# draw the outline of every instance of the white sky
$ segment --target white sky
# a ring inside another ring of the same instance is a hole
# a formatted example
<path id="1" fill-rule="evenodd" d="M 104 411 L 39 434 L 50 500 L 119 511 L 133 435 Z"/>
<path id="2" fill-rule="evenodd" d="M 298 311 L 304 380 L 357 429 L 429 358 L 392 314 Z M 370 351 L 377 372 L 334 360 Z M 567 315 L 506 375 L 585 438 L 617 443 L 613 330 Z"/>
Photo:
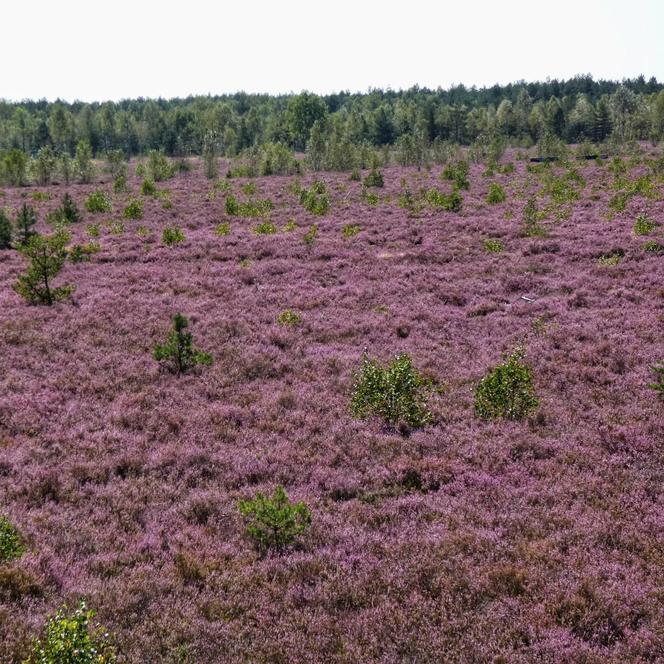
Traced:
<path id="1" fill-rule="evenodd" d="M 596 78 L 620 79 L 642 74 L 664 80 L 664 0 L 504 0 L 443 2 L 439 0 L 333 0 L 325 2 L 291 0 L 251 1 L 153 0 L 22 0 L 4 3 L 0 12 L 0 99 L 116 100 L 131 97 L 168 97 L 239 91 L 275 93 L 306 90 L 321 93 L 343 90 L 365 91 L 370 87 L 406 88 L 414 84 L 433 88 L 458 83 L 481 86 L 520 80 L 542 80 L 590 73 Z"/>

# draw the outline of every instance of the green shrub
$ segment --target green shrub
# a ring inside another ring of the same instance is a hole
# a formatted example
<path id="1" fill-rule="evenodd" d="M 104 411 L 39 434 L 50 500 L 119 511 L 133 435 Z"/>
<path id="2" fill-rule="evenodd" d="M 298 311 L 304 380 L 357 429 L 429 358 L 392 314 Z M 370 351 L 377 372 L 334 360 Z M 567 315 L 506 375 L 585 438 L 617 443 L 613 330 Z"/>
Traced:
<path id="1" fill-rule="evenodd" d="M 342 230 L 343 238 L 350 238 L 355 236 L 359 233 L 361 229 L 359 225 L 355 224 L 345 224 Z"/>
<path id="2" fill-rule="evenodd" d="M 257 192 L 257 185 L 253 182 L 244 183 L 240 188 L 244 195 L 248 197 L 254 196 Z"/>
<path id="3" fill-rule="evenodd" d="M 291 232 L 297 229 L 298 227 L 294 219 L 290 219 L 283 227 L 282 230 L 285 232 Z"/>
<path id="4" fill-rule="evenodd" d="M 271 497 L 258 492 L 253 499 L 239 501 L 238 508 L 246 523 L 246 532 L 261 552 L 270 549 L 281 550 L 295 543 L 298 537 L 305 533 L 311 527 L 311 512 L 305 503 L 301 501 L 296 503 L 291 502 L 282 486 L 276 486 Z"/>
<path id="5" fill-rule="evenodd" d="M 303 241 L 306 245 L 311 246 L 315 243 L 318 233 L 318 228 L 316 224 L 313 224 L 309 229 L 303 237 Z"/>
<path id="6" fill-rule="evenodd" d="M 101 251 L 101 246 L 96 241 L 84 244 L 75 244 L 70 247 L 68 251 L 68 255 L 71 262 L 76 263 L 87 261 L 89 261 L 91 256 Z"/>
<path id="7" fill-rule="evenodd" d="M 655 240 L 649 240 L 644 243 L 642 247 L 644 251 L 651 253 L 659 254 L 664 253 L 664 245 L 659 242 Z"/>
<path id="8" fill-rule="evenodd" d="M 108 634 L 100 626 L 93 626 L 92 621 L 95 615 L 94 611 L 88 610 L 85 601 L 80 601 L 78 608 L 69 616 L 65 608 L 61 609 L 52 617 L 47 622 L 43 639 L 37 640 L 33 643 L 32 651 L 23 664 L 111 664 L 116 661 L 114 650 L 108 640 Z"/>
<path id="9" fill-rule="evenodd" d="M 143 204 L 141 200 L 136 198 L 131 198 L 123 210 L 123 215 L 124 219 L 139 220 L 143 218 Z"/>
<path id="10" fill-rule="evenodd" d="M 0 250 L 9 249 L 12 245 L 12 235 L 13 231 L 11 222 L 4 209 L 0 207 Z"/>
<path id="11" fill-rule="evenodd" d="M 25 551 L 21 537 L 18 531 L 5 516 L 0 516 L 0 563 L 10 561 L 21 557 Z"/>
<path id="12" fill-rule="evenodd" d="M 228 215 L 235 216 L 255 218 L 260 217 L 266 217 L 274 207 L 273 201 L 266 199 L 260 199 L 244 201 L 238 201 L 234 195 L 228 194 L 225 200 L 225 210 Z"/>
<path id="13" fill-rule="evenodd" d="M 638 236 L 647 235 L 654 231 L 658 224 L 654 220 L 650 218 L 644 213 L 640 213 L 637 217 L 634 224 L 633 229 L 634 234 Z"/>
<path id="14" fill-rule="evenodd" d="M 380 200 L 379 196 L 376 193 L 363 189 L 362 193 L 362 197 L 365 202 L 370 205 L 375 206 L 379 204 Z"/>
<path id="15" fill-rule="evenodd" d="M 33 228 L 37 220 L 37 216 L 33 207 L 23 203 L 17 214 L 15 223 L 17 234 L 17 241 L 22 244 L 27 243 L 29 239 L 35 235 Z"/>
<path id="16" fill-rule="evenodd" d="M 603 267 L 610 266 L 614 266 L 618 264 L 622 259 L 624 255 L 624 250 L 615 250 L 602 254 L 598 259 L 598 265 Z"/>
<path id="17" fill-rule="evenodd" d="M 467 161 L 463 160 L 459 160 L 446 166 L 441 175 L 442 179 L 452 181 L 456 189 L 469 189 L 470 185 L 468 177 L 469 175 L 469 165 Z"/>
<path id="18" fill-rule="evenodd" d="M 85 204 L 86 210 L 91 213 L 107 213 L 112 211 L 112 203 L 110 198 L 106 193 L 101 190 L 96 190 L 88 196 Z"/>
<path id="19" fill-rule="evenodd" d="M 215 233 L 219 236 L 226 236 L 230 234 L 231 230 L 230 224 L 227 221 L 217 225 L 215 229 Z"/>
<path id="20" fill-rule="evenodd" d="M 164 154 L 161 152 L 156 150 L 152 150 L 148 153 L 147 172 L 150 179 L 155 182 L 160 182 L 172 178 L 175 173 L 175 169 Z"/>
<path id="21" fill-rule="evenodd" d="M 163 229 L 162 236 L 162 241 L 165 245 L 169 246 L 173 246 L 182 242 L 185 240 L 185 236 L 183 232 L 179 227 L 175 226 L 168 226 Z"/>
<path id="22" fill-rule="evenodd" d="M 73 168 L 76 174 L 78 181 L 82 183 L 91 183 L 95 175 L 95 168 L 92 159 L 92 149 L 88 141 L 80 140 L 77 145 L 74 160 Z"/>
<path id="23" fill-rule="evenodd" d="M 483 245 L 485 252 L 490 253 L 500 253 L 504 250 L 504 246 L 502 242 L 497 239 L 492 239 L 490 238 L 485 240 Z"/>
<path id="24" fill-rule="evenodd" d="M 21 149 L 13 148 L 2 154 L 2 161 L 0 164 L 0 175 L 4 174 L 4 179 L 9 185 L 18 187 L 26 184 L 27 178 L 27 173 L 28 157 Z"/>
<path id="25" fill-rule="evenodd" d="M 70 285 L 54 287 L 51 280 L 59 274 L 64 265 L 67 255 L 66 245 L 69 240 L 69 235 L 61 231 L 50 236 L 34 235 L 18 249 L 21 254 L 31 262 L 25 275 L 20 275 L 13 287 L 16 292 L 32 304 L 38 304 L 51 305 L 55 302 L 66 298 L 73 292 L 74 287 Z"/>
<path id="26" fill-rule="evenodd" d="M 542 216 L 538 208 L 536 198 L 532 195 L 527 201 L 523 211 L 523 227 L 522 234 L 527 237 L 543 236 L 545 233 L 544 229 L 540 223 Z"/>
<path id="27" fill-rule="evenodd" d="M 432 188 L 426 191 L 425 196 L 426 201 L 433 207 L 441 208 L 446 211 L 457 212 L 461 211 L 463 203 L 463 199 L 457 191 L 447 194 L 434 188 Z"/>
<path id="28" fill-rule="evenodd" d="M 501 418 L 513 420 L 518 420 L 524 418 L 538 407 L 539 402 L 534 393 L 532 374 L 530 367 L 522 363 L 523 355 L 522 351 L 518 350 L 509 355 L 503 363 L 497 366 L 485 377 L 479 383 L 475 392 L 475 413 L 482 419 L 490 419 Z"/>
<path id="29" fill-rule="evenodd" d="M 192 369 L 198 364 L 208 366 L 214 361 L 211 355 L 194 347 L 192 334 L 188 331 L 189 323 L 188 319 L 178 312 L 173 319 L 173 326 L 164 344 L 158 344 L 154 347 L 153 354 L 154 358 L 161 363 L 172 372 L 180 375 Z"/>
<path id="30" fill-rule="evenodd" d="M 153 197 L 157 195 L 157 188 L 154 181 L 148 178 L 144 178 L 141 184 L 140 190 L 141 194 L 145 196 L 149 196 Z"/>
<path id="31" fill-rule="evenodd" d="M 254 229 L 254 232 L 259 235 L 265 235 L 276 234 L 278 229 L 273 223 L 268 221 L 264 221 L 256 226 Z"/>
<path id="32" fill-rule="evenodd" d="M 411 358 L 406 354 L 397 355 L 390 364 L 384 367 L 374 360 L 369 359 L 365 353 L 360 371 L 355 374 L 351 400 L 351 412 L 354 417 L 363 418 L 374 416 L 382 418 L 386 423 L 394 425 L 405 424 L 415 427 L 425 426 L 433 417 L 427 408 L 428 384 L 412 365 Z"/>
<path id="33" fill-rule="evenodd" d="M 364 187 L 369 187 L 384 188 L 384 179 L 383 175 L 380 171 L 376 169 L 372 169 L 369 174 L 365 177 L 364 182 Z"/>
<path id="34" fill-rule="evenodd" d="M 114 193 L 125 193 L 129 191 L 128 180 L 126 174 L 121 174 L 114 178 L 113 182 L 112 187 Z"/>
<path id="35" fill-rule="evenodd" d="M 359 169 L 355 168 L 354 168 L 351 173 L 349 177 L 350 182 L 351 181 L 355 181 L 359 182 L 361 179 L 361 175 Z"/>
<path id="36" fill-rule="evenodd" d="M 289 309 L 287 309 L 280 313 L 277 318 L 277 322 L 281 325 L 286 326 L 294 326 L 298 325 L 301 321 L 301 316 L 295 312 Z"/>
<path id="37" fill-rule="evenodd" d="M 664 360 L 659 363 L 651 368 L 655 375 L 655 382 L 650 384 L 649 387 L 656 391 L 659 397 L 664 400 Z"/>
<path id="38" fill-rule="evenodd" d="M 505 202 L 506 198 L 506 194 L 504 190 L 501 185 L 495 182 L 490 183 L 488 192 L 486 198 L 486 202 L 489 204 L 497 204 Z"/>
<path id="39" fill-rule="evenodd" d="M 300 198 L 300 202 L 305 209 L 312 214 L 323 215 L 329 211 L 330 205 L 330 201 L 325 184 L 319 180 L 315 180 L 309 189 L 302 189 L 299 194 Z"/>
<path id="40" fill-rule="evenodd" d="M 63 225 L 80 222 L 82 218 L 81 212 L 70 195 L 67 191 L 63 196 L 61 205 L 46 217 L 51 223 Z"/>

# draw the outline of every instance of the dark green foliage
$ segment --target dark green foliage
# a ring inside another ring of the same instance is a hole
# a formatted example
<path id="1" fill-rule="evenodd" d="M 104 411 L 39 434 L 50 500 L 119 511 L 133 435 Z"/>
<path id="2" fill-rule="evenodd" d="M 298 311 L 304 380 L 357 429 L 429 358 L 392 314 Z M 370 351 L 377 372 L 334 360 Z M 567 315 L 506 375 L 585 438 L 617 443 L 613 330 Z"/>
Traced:
<path id="1" fill-rule="evenodd" d="M 111 176 L 114 181 L 124 177 L 125 183 L 127 178 L 127 164 L 123 151 L 117 149 L 115 150 L 110 150 L 105 154 L 106 162 L 106 170 Z"/>
<path id="2" fill-rule="evenodd" d="M 376 169 L 372 169 L 369 174 L 365 177 L 364 182 L 364 187 L 369 187 L 384 188 L 384 180 L 383 175 L 380 171 Z"/>
<path id="3" fill-rule="evenodd" d="M 351 173 L 349 177 L 349 180 L 359 182 L 361 179 L 361 177 L 359 169 L 355 168 L 354 168 Z"/>
<path id="4" fill-rule="evenodd" d="M 173 319 L 173 327 L 169 334 L 165 343 L 156 345 L 153 352 L 154 358 L 165 366 L 171 371 L 179 375 L 187 372 L 199 364 L 207 366 L 212 365 L 213 359 L 211 355 L 194 347 L 192 334 L 188 331 L 189 323 L 187 318 L 178 312 Z"/>
<path id="5" fill-rule="evenodd" d="M 664 360 L 659 363 L 659 364 L 652 367 L 652 370 L 655 374 L 655 382 L 650 384 L 649 387 L 656 391 L 661 399 L 664 400 Z"/>
<path id="6" fill-rule="evenodd" d="M 225 210 L 228 215 L 235 216 L 255 218 L 260 217 L 267 217 L 270 212 L 274 207 L 273 201 L 266 199 L 252 199 L 245 201 L 240 201 L 232 194 L 227 194 L 225 201 Z"/>
<path id="7" fill-rule="evenodd" d="M 147 196 L 156 196 L 157 192 L 157 189 L 154 181 L 146 177 L 141 184 L 140 191 L 142 195 Z"/>
<path id="8" fill-rule="evenodd" d="M 0 208 L 0 250 L 9 249 L 12 245 L 12 225 L 8 216 L 3 208 Z"/>
<path id="9" fill-rule="evenodd" d="M 73 263 L 77 263 L 89 261 L 91 256 L 98 252 L 102 249 L 99 244 L 94 242 L 83 244 L 74 244 L 69 248 L 68 253 L 69 260 Z"/>
<path id="10" fill-rule="evenodd" d="M 459 161 L 449 164 L 443 169 L 442 178 L 453 182 L 456 189 L 469 189 L 470 185 L 468 177 L 469 175 L 469 165 L 467 161 L 463 160 L 459 160 Z"/>
<path id="11" fill-rule="evenodd" d="M 179 227 L 175 226 L 168 226 L 163 229 L 162 236 L 162 240 L 165 245 L 169 246 L 173 246 L 182 242 L 186 239 L 183 232 Z"/>
<path id="12" fill-rule="evenodd" d="M 21 186 L 25 184 L 27 180 L 27 169 L 28 159 L 26 153 L 19 149 L 13 148 L 5 153 L 2 159 L 1 166 L 2 166 L 0 174 L 5 182 L 12 186 Z"/>
<path id="13" fill-rule="evenodd" d="M 522 234 L 527 237 L 544 236 L 544 230 L 540 223 L 542 216 L 538 209 L 536 198 L 532 195 L 527 201 L 523 211 L 523 229 Z"/>
<path id="14" fill-rule="evenodd" d="M 457 212 L 461 211 L 463 203 L 463 199 L 457 191 L 453 191 L 449 195 L 434 188 L 431 188 L 425 192 L 425 199 L 431 206 L 441 208 L 446 211 Z"/>
<path id="15" fill-rule="evenodd" d="M 309 246 L 313 246 L 317 238 L 318 232 L 318 228 L 316 224 L 313 224 L 305 234 L 303 237 L 303 242 Z"/>
<path id="16" fill-rule="evenodd" d="M 538 407 L 539 402 L 534 393 L 532 374 L 530 367 L 522 363 L 523 355 L 522 351 L 518 350 L 507 357 L 505 361 L 497 366 L 479 382 L 475 392 L 475 413 L 482 419 L 490 419 L 501 418 L 513 420 L 523 419 Z"/>
<path id="17" fill-rule="evenodd" d="M 506 201 L 506 194 L 504 190 L 501 185 L 495 182 L 490 183 L 488 192 L 486 198 L 486 202 L 490 204 L 498 204 Z"/>
<path id="18" fill-rule="evenodd" d="M 123 210 L 123 217 L 127 219 L 138 220 L 143 219 L 143 205 L 142 201 L 136 198 L 131 198 Z"/>
<path id="19" fill-rule="evenodd" d="M 259 224 L 254 228 L 254 232 L 259 235 L 268 235 L 277 233 L 277 227 L 272 222 L 266 221 Z"/>
<path id="20" fill-rule="evenodd" d="M 111 664 L 116 661 L 114 650 L 108 640 L 108 636 L 102 628 L 91 624 L 96 612 L 87 609 L 85 602 L 81 601 L 78 607 L 72 614 L 68 614 L 65 607 L 48 620 L 43 638 L 34 642 L 30 656 L 25 660 L 23 664 Z"/>
<path id="21" fill-rule="evenodd" d="M 633 229 L 634 234 L 639 236 L 643 235 L 647 235 L 656 229 L 657 225 L 656 221 L 648 216 L 644 213 L 640 213 L 637 217 L 634 224 Z"/>
<path id="22" fill-rule="evenodd" d="M 157 150 L 151 150 L 148 154 L 147 171 L 149 178 L 155 182 L 163 181 L 171 178 L 174 176 L 175 170 L 165 155 L 161 152 Z"/>
<path id="23" fill-rule="evenodd" d="M 16 292 L 32 304 L 38 304 L 51 305 L 55 302 L 66 298 L 73 292 L 74 287 L 70 285 L 54 287 L 52 281 L 59 273 L 64 265 L 67 255 L 66 245 L 69 240 L 69 235 L 61 231 L 49 236 L 35 235 L 31 236 L 27 242 L 19 246 L 18 251 L 31 262 L 25 275 L 20 275 L 13 287 Z"/>
<path id="24" fill-rule="evenodd" d="M 125 193 L 129 191 L 127 176 L 126 174 L 119 174 L 113 181 L 112 188 L 114 193 Z"/>
<path id="25" fill-rule="evenodd" d="M 22 556 L 25 550 L 20 535 L 18 531 L 5 516 L 0 516 L 0 563 L 16 559 Z"/>
<path id="26" fill-rule="evenodd" d="M 258 492 L 253 499 L 239 501 L 238 508 L 246 523 L 246 532 L 261 552 L 270 549 L 281 550 L 295 543 L 298 537 L 307 531 L 311 525 L 311 512 L 305 503 L 301 501 L 296 503 L 290 501 L 283 487 L 277 485 L 271 497 Z"/>
<path id="27" fill-rule="evenodd" d="M 486 239 L 483 244 L 484 250 L 488 253 L 501 253 L 504 249 L 504 245 L 500 240 L 496 239 Z"/>
<path id="28" fill-rule="evenodd" d="M 33 207 L 23 203 L 16 217 L 15 223 L 17 234 L 17 241 L 24 244 L 35 234 L 33 228 L 37 220 L 37 216 Z"/>
<path id="29" fill-rule="evenodd" d="M 73 199 L 68 192 L 65 192 L 60 206 L 48 216 L 48 220 L 56 224 L 63 224 L 78 223 L 83 219 L 80 211 Z"/>
<path id="30" fill-rule="evenodd" d="M 351 412 L 354 417 L 363 418 L 374 416 L 382 418 L 386 423 L 393 425 L 406 424 L 413 427 L 423 427 L 431 421 L 432 416 L 427 407 L 429 385 L 412 365 L 411 358 L 406 354 L 397 355 L 386 367 L 364 354 L 360 371 L 356 373 L 351 399 Z"/>
<path id="31" fill-rule="evenodd" d="M 85 205 L 87 211 L 93 213 L 107 213 L 112 211 L 112 203 L 110 198 L 103 190 L 96 190 L 90 194 L 87 199 Z"/>
<path id="32" fill-rule="evenodd" d="M 80 183 L 90 183 L 94 177 L 95 173 L 95 169 L 92 160 L 93 156 L 91 146 L 87 141 L 82 140 L 77 144 L 74 162 L 74 170 Z"/>
<path id="33" fill-rule="evenodd" d="M 309 189 L 302 189 L 299 194 L 300 202 L 306 210 L 313 214 L 319 215 L 323 215 L 327 213 L 330 207 L 330 201 L 325 183 L 319 180 L 315 180 L 312 184 Z"/>

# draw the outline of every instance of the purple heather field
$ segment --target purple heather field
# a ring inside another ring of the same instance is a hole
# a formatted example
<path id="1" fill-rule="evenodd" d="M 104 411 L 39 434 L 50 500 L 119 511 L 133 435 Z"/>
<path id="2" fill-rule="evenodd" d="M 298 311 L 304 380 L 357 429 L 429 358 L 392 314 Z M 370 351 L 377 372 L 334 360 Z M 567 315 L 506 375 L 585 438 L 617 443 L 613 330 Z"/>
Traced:
<path id="1" fill-rule="evenodd" d="M 642 247 L 649 240 L 664 241 L 664 189 L 660 178 L 653 198 L 632 197 L 623 212 L 609 213 L 614 177 L 606 165 L 583 162 L 576 167 L 586 182 L 567 216 L 549 210 L 541 237 L 524 237 L 522 215 L 529 194 L 537 192 L 541 210 L 551 203 L 540 176 L 516 160 L 516 172 L 485 177 L 483 165 L 473 165 L 460 214 L 429 207 L 414 215 L 397 205 L 404 179 L 414 193 L 424 186 L 450 191 L 440 171 L 388 166 L 377 205 L 370 205 L 347 173 L 321 173 L 331 195 L 331 210 L 319 218 L 305 211 L 292 191 L 293 177 L 256 177 L 257 197 L 274 200 L 275 235 L 256 235 L 257 219 L 226 216 L 224 191 L 214 191 L 200 167 L 156 186 L 170 191 L 168 210 L 162 198 L 143 197 L 146 215 L 139 222 L 121 219 L 126 198 L 139 195 L 140 180 L 131 172 L 131 194 L 112 194 L 110 183 L 5 189 L 0 204 L 14 211 L 25 199 L 39 211 L 38 231 L 49 232 L 45 217 L 69 190 L 85 217 L 71 228 L 75 242 L 98 241 L 102 249 L 87 262 L 67 264 L 55 282 L 76 284 L 72 298 L 52 306 L 29 306 L 11 288 L 27 263 L 15 250 L 0 251 L 0 509 L 22 533 L 27 553 L 0 566 L 0 662 L 21 662 L 50 614 L 84 596 L 110 634 L 121 662 L 353 663 L 605 663 L 664 662 L 664 419 L 650 367 L 664 357 L 664 254 Z M 384 362 L 402 351 L 439 387 L 429 402 L 435 421 L 409 434 L 349 414 L 350 391 L 364 351 Z M 278 485 L 312 509 L 312 527 L 286 552 L 260 555 L 248 540 L 237 502 Z M 524 421 L 481 421 L 473 411 L 474 388 L 487 371 L 518 345 L 524 347 L 541 407 Z M 213 354 L 214 364 L 180 377 L 160 370 L 151 349 L 164 339 L 176 311 L 189 317 L 195 345 Z M 85 213 L 85 198 L 97 187 L 113 195 L 113 213 Z M 660 224 L 647 237 L 634 234 L 634 218 L 643 210 Z M 186 241 L 170 248 L 162 243 L 162 229 L 171 223 L 182 227 Z M 490 182 L 502 183 L 508 200 L 492 206 L 484 201 Z M 276 317 L 287 308 L 302 316 L 299 326 L 279 325 Z M 241 201 L 246 179 L 226 180 Z M 504 252 L 486 252 L 486 239 L 501 240 Z M 312 246 L 302 238 L 314 222 L 319 228 Z M 341 232 L 350 223 L 361 228 L 352 238 Z M 51 192 L 51 200 L 33 201 L 35 191 Z M 633 179 L 646 170 L 641 163 L 626 175 Z M 99 238 L 90 238 L 90 224 L 98 224 Z M 621 248 L 617 261 L 599 260 Z M 231 234 L 214 232 L 225 221 Z"/>

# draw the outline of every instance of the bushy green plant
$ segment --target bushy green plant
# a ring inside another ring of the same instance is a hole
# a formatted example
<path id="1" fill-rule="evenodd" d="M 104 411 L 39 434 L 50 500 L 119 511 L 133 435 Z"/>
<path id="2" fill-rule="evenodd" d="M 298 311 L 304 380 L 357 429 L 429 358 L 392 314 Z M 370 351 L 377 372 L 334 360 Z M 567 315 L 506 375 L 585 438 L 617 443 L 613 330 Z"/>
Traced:
<path id="1" fill-rule="evenodd" d="M 287 326 L 294 326 L 298 325 L 301 321 L 301 316 L 295 312 L 290 309 L 286 309 L 277 316 L 277 321 L 280 325 Z"/>
<path id="2" fill-rule="evenodd" d="M 382 366 L 378 361 L 370 359 L 365 353 L 361 368 L 355 375 L 351 399 L 351 412 L 354 417 L 363 418 L 374 416 L 382 418 L 388 424 L 396 425 L 404 423 L 414 427 L 426 426 L 433 418 L 427 407 L 429 385 L 412 364 L 411 358 L 406 354 L 397 355 L 388 366 Z"/>
<path id="3" fill-rule="evenodd" d="M 659 397 L 664 400 L 664 359 L 659 364 L 654 366 L 651 368 L 655 375 L 655 382 L 648 386 L 657 392 Z"/>
<path id="4" fill-rule="evenodd" d="M 499 240 L 490 238 L 485 240 L 483 244 L 484 250 L 488 253 L 501 253 L 504 249 L 504 244 Z"/>
<path id="5" fill-rule="evenodd" d="M 81 213 L 73 199 L 68 192 L 65 192 L 60 206 L 56 211 L 59 218 L 66 223 L 77 223 L 81 221 L 82 217 Z"/>
<path id="6" fill-rule="evenodd" d="M 276 234 L 278 229 L 277 229 L 276 225 L 268 221 L 264 221 L 256 226 L 254 229 L 254 232 L 259 235 L 265 235 Z"/>
<path id="7" fill-rule="evenodd" d="M 493 182 L 489 184 L 489 187 L 486 199 L 487 204 L 497 204 L 505 202 L 506 198 L 506 194 L 502 186 L 499 183 Z"/>
<path id="8" fill-rule="evenodd" d="M 148 178 L 144 178 L 141 184 L 140 191 L 142 195 L 147 196 L 157 196 L 157 189 L 154 181 Z"/>
<path id="9" fill-rule="evenodd" d="M 151 150 L 148 154 L 147 169 L 147 173 L 150 179 L 155 182 L 160 182 L 172 178 L 175 172 L 174 168 L 167 158 L 162 152 L 155 150 Z"/>
<path id="10" fill-rule="evenodd" d="M 192 334 L 188 331 L 189 323 L 188 319 L 178 312 L 173 319 L 173 326 L 164 344 L 157 344 L 154 348 L 153 357 L 171 371 L 180 375 L 192 369 L 198 364 L 208 366 L 214 361 L 211 355 L 194 347 Z"/>
<path id="11" fill-rule="evenodd" d="M 318 228 L 316 224 L 313 224 L 305 234 L 303 237 L 303 242 L 309 246 L 313 246 L 317 238 L 318 232 Z"/>
<path id="12" fill-rule="evenodd" d="M 141 200 L 136 198 L 131 198 L 123 210 L 123 217 L 126 219 L 139 220 L 143 218 L 143 204 Z"/>
<path id="13" fill-rule="evenodd" d="M 368 175 L 365 178 L 363 183 L 365 187 L 371 187 L 384 188 L 384 179 L 383 175 L 380 171 L 376 169 L 372 169 Z"/>
<path id="14" fill-rule="evenodd" d="M 73 244 L 68 250 L 69 260 L 74 263 L 78 263 L 86 261 L 89 261 L 91 256 L 97 253 L 102 249 L 98 242 L 92 242 L 84 244 Z"/>
<path id="15" fill-rule="evenodd" d="M 231 231 L 231 227 L 228 222 L 224 222 L 217 225 L 215 229 L 215 233 L 219 236 L 225 236 L 229 235 Z"/>
<path id="16" fill-rule="evenodd" d="M 11 221 L 3 208 L 0 208 L 0 250 L 9 249 L 12 245 L 12 235 L 13 231 Z"/>
<path id="17" fill-rule="evenodd" d="M 25 551 L 25 549 L 19 532 L 5 516 L 0 516 L 0 563 L 10 561 L 21 557 Z"/>
<path id="18" fill-rule="evenodd" d="M 163 229 L 162 236 L 162 241 L 165 245 L 169 246 L 173 246 L 182 242 L 185 240 L 185 236 L 181 228 L 174 226 L 168 226 Z"/>
<path id="19" fill-rule="evenodd" d="M 490 419 L 501 418 L 513 420 L 518 420 L 527 416 L 538 407 L 539 402 L 534 392 L 532 373 L 530 367 L 522 362 L 523 354 L 522 350 L 516 350 L 503 362 L 490 371 L 479 383 L 475 392 L 475 413 L 482 419 Z"/>
<path id="20" fill-rule="evenodd" d="M 302 206 L 310 213 L 318 215 L 323 215 L 327 213 L 330 207 L 330 201 L 325 183 L 319 180 L 315 180 L 312 184 L 309 189 L 302 188 L 299 195 Z"/>
<path id="21" fill-rule="evenodd" d="M 28 157 L 21 149 L 13 148 L 3 154 L 1 163 L 0 174 L 7 183 L 12 186 L 23 186 L 27 180 L 27 175 Z"/>
<path id="22" fill-rule="evenodd" d="M 350 181 L 354 181 L 359 182 L 361 179 L 361 175 L 359 169 L 355 168 L 351 171 L 349 178 Z"/>
<path id="23" fill-rule="evenodd" d="M 72 614 L 68 614 L 66 608 L 62 608 L 52 617 L 47 622 L 43 638 L 35 641 L 30 654 L 23 664 L 111 664 L 116 661 L 114 650 L 109 641 L 109 635 L 99 626 L 93 625 L 94 611 L 88 610 L 85 602 L 81 600 L 77 608 Z"/>
<path id="24" fill-rule="evenodd" d="M 23 203 L 16 216 L 15 223 L 17 234 L 17 239 L 19 243 L 23 244 L 27 243 L 30 238 L 36 234 L 33 228 L 37 220 L 37 216 L 33 207 Z"/>
<path id="25" fill-rule="evenodd" d="M 644 213 L 638 214 L 633 227 L 633 231 L 635 235 L 640 236 L 647 235 L 654 231 L 657 226 L 655 220 L 649 217 Z"/>
<path id="26" fill-rule="evenodd" d="M 107 213 L 112 211 L 112 203 L 110 197 L 103 190 L 95 190 L 90 194 L 86 200 L 85 205 L 86 210 L 91 213 Z"/>
<path id="27" fill-rule="evenodd" d="M 461 211 L 463 203 L 463 199 L 457 191 L 453 191 L 449 195 L 434 188 L 431 188 L 425 192 L 425 199 L 431 206 L 441 208 L 446 211 L 457 212 Z"/>
<path id="28" fill-rule="evenodd" d="M 46 145 L 39 150 L 32 162 L 32 172 L 38 184 L 43 185 L 47 185 L 51 183 L 52 178 L 57 166 L 57 156 L 50 145 Z"/>
<path id="29" fill-rule="evenodd" d="M 305 533 L 311 527 L 311 511 L 304 502 L 292 502 L 282 486 L 276 486 L 271 497 L 259 492 L 252 499 L 239 501 L 238 508 L 246 523 L 246 532 L 261 552 L 270 549 L 281 550 L 295 543 L 298 537 Z"/>
<path id="30" fill-rule="evenodd" d="M 362 197 L 365 202 L 370 205 L 375 206 L 380 202 L 380 198 L 376 193 L 368 191 L 365 187 L 362 192 Z"/>
<path id="31" fill-rule="evenodd" d="M 266 199 L 254 199 L 246 201 L 238 201 L 234 195 L 228 194 L 225 200 L 225 210 L 228 215 L 235 216 L 255 218 L 260 217 L 266 217 L 274 207 L 273 201 Z"/>
<path id="32" fill-rule="evenodd" d="M 453 181 L 455 189 L 469 189 L 470 185 L 468 177 L 469 175 L 469 165 L 467 161 L 463 160 L 459 160 L 447 165 L 443 170 L 441 177 L 446 180 Z"/>
<path id="33" fill-rule="evenodd" d="M 114 178 L 113 182 L 112 187 L 114 193 L 125 193 L 129 191 L 128 179 L 126 174 L 121 174 Z"/>
<path id="34" fill-rule="evenodd" d="M 92 150 L 90 144 L 86 141 L 81 140 L 77 144 L 73 168 L 80 183 L 91 183 L 95 175 L 95 168 L 92 159 Z"/>
<path id="35" fill-rule="evenodd" d="M 20 275 L 13 287 L 16 292 L 32 304 L 38 304 L 51 305 L 55 302 L 66 298 L 73 292 L 74 287 L 70 285 L 54 287 L 51 282 L 60 272 L 64 266 L 67 255 L 66 246 L 69 240 L 69 235 L 61 231 L 49 236 L 33 235 L 23 244 L 18 249 L 21 254 L 30 261 L 26 274 Z"/>
<path id="36" fill-rule="evenodd" d="M 659 254 L 664 253 L 664 245 L 656 240 L 649 240 L 644 243 L 642 247 L 644 251 L 651 253 Z"/>
<path id="37" fill-rule="evenodd" d="M 530 196 L 527 201 L 523 211 L 523 227 L 522 234 L 527 237 L 534 237 L 544 235 L 544 229 L 540 223 L 541 215 L 537 205 L 536 197 Z"/>
<path id="38" fill-rule="evenodd" d="M 624 251 L 621 249 L 617 249 L 600 255 L 597 262 L 599 266 L 603 267 L 612 266 L 619 264 L 622 259 L 624 255 Z"/>
<path id="39" fill-rule="evenodd" d="M 342 233 L 344 238 L 350 238 L 355 236 L 359 233 L 361 229 L 359 225 L 355 224 L 347 224 L 343 226 Z"/>

